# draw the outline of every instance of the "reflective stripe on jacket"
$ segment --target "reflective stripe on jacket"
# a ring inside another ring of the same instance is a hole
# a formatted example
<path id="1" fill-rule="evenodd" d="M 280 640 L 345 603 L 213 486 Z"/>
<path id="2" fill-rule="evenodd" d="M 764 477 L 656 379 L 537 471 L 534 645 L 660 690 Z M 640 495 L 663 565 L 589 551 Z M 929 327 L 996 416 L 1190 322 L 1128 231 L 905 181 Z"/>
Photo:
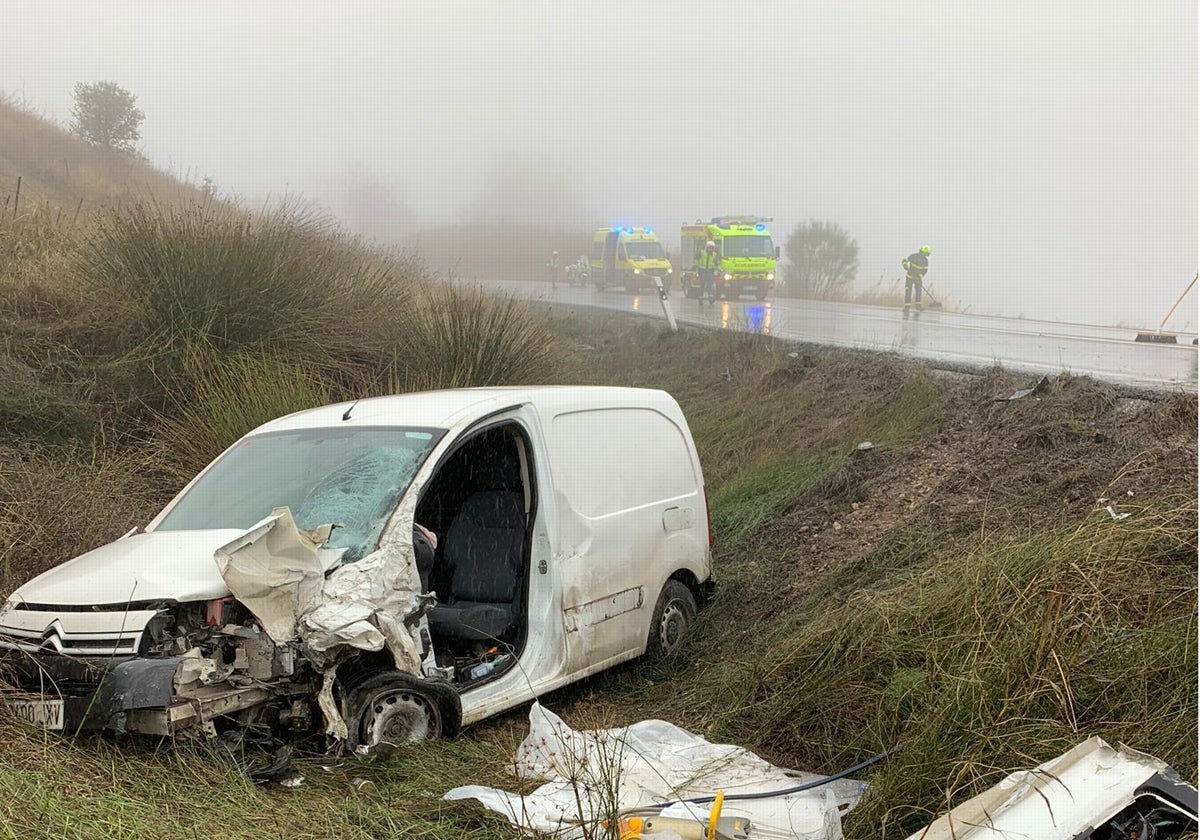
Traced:
<path id="1" fill-rule="evenodd" d="M 918 252 L 911 255 L 902 261 L 902 265 L 907 271 L 907 279 L 916 280 L 922 279 L 928 270 L 928 256 Z"/>

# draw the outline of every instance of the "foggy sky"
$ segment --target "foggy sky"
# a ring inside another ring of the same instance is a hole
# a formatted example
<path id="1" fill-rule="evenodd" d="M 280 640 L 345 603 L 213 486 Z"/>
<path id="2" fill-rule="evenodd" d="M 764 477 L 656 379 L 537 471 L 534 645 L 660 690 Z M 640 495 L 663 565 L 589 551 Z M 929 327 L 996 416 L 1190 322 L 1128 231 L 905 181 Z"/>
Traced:
<path id="1" fill-rule="evenodd" d="M 5 3 L 6 43 L 0 54 L 0 89 L 53 119 L 67 120 L 75 81 L 113 80 L 135 93 L 146 115 L 141 148 L 155 164 L 196 181 L 210 175 L 220 190 L 252 200 L 288 192 L 346 212 L 349 185 L 369 181 L 395 193 L 377 203 L 430 226 L 504 215 L 550 226 L 653 225 L 675 249 L 679 222 L 729 212 L 771 215 L 778 245 L 795 223 L 812 217 L 841 223 L 861 244 L 859 287 L 900 275 L 899 260 L 923 243 L 933 248 L 929 281 L 935 291 L 983 313 L 1155 326 L 1197 270 L 1197 25 L 1195 0 L 1141 4 L 1079 0 L 1017 0 L 988 4 L 925 0 L 814 4 L 787 2 L 565 2 L 561 0 L 319 3 L 287 2 L 25 2 Z M 1196 328 L 1195 304 L 1173 326 Z"/>

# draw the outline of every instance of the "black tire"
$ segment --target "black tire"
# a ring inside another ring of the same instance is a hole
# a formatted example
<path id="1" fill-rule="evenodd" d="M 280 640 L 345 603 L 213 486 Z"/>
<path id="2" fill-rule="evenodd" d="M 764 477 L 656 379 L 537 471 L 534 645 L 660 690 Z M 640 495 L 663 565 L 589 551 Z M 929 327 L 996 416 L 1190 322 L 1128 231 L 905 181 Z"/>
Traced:
<path id="1" fill-rule="evenodd" d="M 646 654 L 646 658 L 652 661 L 662 660 L 678 649 L 697 612 L 695 597 L 689 588 L 679 580 L 668 580 L 659 597 L 652 616 Z"/>
<path id="2" fill-rule="evenodd" d="M 386 670 L 374 673 L 354 685 L 347 695 L 346 716 L 350 746 L 371 748 L 386 744 L 393 747 L 454 736 L 461 726 L 461 701 L 452 685 L 442 680 L 418 677 L 401 671 Z"/>

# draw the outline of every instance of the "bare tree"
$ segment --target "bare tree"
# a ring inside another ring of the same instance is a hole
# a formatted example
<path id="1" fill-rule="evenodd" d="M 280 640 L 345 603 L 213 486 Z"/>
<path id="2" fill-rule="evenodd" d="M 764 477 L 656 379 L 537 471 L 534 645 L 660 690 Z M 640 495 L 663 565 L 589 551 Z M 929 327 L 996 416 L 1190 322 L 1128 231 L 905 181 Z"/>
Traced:
<path id="1" fill-rule="evenodd" d="M 814 219 L 797 225 L 788 238 L 786 245 L 787 266 L 785 290 L 788 295 L 800 297 L 830 297 L 849 286 L 855 279 L 858 267 L 858 244 L 839 224 L 828 221 L 818 221 Z"/>
<path id="2" fill-rule="evenodd" d="M 110 80 L 90 84 L 77 83 L 73 89 L 74 103 L 71 111 L 73 119 L 72 131 L 95 146 L 126 152 L 134 151 L 136 141 L 140 139 L 140 126 L 145 116 L 142 110 L 136 106 L 136 96 Z"/>

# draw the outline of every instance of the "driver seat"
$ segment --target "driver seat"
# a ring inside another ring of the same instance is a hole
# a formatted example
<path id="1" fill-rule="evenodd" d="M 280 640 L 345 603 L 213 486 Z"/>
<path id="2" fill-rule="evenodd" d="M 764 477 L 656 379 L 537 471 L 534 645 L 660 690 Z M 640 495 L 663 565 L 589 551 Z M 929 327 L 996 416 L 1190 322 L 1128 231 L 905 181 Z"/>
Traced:
<path id="1" fill-rule="evenodd" d="M 522 493 L 502 491 L 486 491 L 469 496 L 449 527 L 445 539 L 444 558 L 452 573 L 448 603 L 431 607 L 428 617 L 431 633 L 445 637 L 474 641 L 496 640 L 504 636 L 515 620 L 517 595 L 523 569 L 526 522 Z"/>

